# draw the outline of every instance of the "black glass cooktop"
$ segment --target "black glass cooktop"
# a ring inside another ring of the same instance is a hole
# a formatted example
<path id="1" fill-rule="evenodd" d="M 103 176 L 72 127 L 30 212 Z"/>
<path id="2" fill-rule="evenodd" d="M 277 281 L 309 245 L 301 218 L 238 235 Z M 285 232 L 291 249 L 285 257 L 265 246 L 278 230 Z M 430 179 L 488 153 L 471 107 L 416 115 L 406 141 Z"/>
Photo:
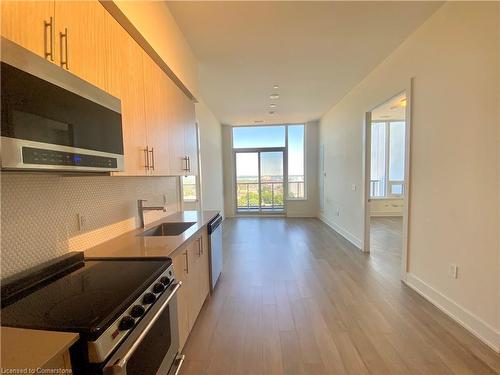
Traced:
<path id="1" fill-rule="evenodd" d="M 82 262 L 78 265 L 79 268 L 55 280 L 8 305 L 1 310 L 1 317 L 2 325 L 25 328 L 78 332 L 93 339 L 103 331 L 146 289 L 171 263 L 170 258 L 161 260 L 94 260 Z"/>

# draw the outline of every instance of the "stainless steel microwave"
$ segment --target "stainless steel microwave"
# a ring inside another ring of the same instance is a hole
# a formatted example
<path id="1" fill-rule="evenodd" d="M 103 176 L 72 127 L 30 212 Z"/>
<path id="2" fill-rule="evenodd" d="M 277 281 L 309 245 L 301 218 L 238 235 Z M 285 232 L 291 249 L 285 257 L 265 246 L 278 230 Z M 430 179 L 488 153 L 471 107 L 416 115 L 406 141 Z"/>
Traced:
<path id="1" fill-rule="evenodd" d="M 56 65 L 2 37 L 1 42 L 1 166 L 3 170 L 34 170 L 92 172 L 123 171 L 124 163 L 121 106 L 120 100 L 114 97 Z"/>

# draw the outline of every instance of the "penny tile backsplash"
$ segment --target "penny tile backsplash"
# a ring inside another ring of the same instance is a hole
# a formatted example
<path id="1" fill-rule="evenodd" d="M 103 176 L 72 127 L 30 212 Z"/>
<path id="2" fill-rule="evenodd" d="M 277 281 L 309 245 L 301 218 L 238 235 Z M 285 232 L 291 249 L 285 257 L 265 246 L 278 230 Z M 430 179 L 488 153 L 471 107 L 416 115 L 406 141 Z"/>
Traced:
<path id="1" fill-rule="evenodd" d="M 64 176 L 45 174 L 27 174 L 1 173 L 1 275 L 5 277 L 46 261 L 72 250 L 83 250 L 139 226 L 137 210 L 137 199 L 148 199 L 147 205 L 163 205 L 165 194 L 167 197 L 167 213 L 161 215 L 168 215 L 179 210 L 179 194 L 178 179 L 174 177 L 120 177 L 98 176 Z M 79 230 L 78 213 L 85 218 L 83 229 Z"/>

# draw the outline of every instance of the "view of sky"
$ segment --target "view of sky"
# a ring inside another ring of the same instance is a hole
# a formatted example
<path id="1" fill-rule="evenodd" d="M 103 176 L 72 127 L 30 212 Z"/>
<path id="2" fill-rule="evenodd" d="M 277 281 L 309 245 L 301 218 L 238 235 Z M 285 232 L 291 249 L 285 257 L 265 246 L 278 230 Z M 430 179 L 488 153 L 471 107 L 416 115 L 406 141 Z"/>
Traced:
<path id="1" fill-rule="evenodd" d="M 259 126 L 257 127 L 239 127 L 233 128 L 233 148 L 240 148 L 285 147 L 285 126 Z M 304 171 L 304 125 L 290 125 L 288 128 L 288 173 L 290 176 L 295 175 L 303 175 Z M 267 152 L 261 154 L 261 172 L 262 176 L 277 176 L 283 174 L 283 156 L 281 152 Z M 236 167 L 238 176 L 258 176 L 258 153 L 238 153 L 236 157 Z"/>

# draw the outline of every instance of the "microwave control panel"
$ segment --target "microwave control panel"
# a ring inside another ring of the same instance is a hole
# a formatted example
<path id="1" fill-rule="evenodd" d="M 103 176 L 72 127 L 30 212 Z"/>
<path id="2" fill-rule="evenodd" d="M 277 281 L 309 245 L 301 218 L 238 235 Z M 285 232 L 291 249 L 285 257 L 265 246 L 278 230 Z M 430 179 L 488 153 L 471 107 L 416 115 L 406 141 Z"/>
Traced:
<path id="1" fill-rule="evenodd" d="M 76 166 L 102 168 L 117 168 L 117 159 L 113 157 L 100 156 L 51 150 L 29 147 L 22 147 L 23 164 L 49 165 L 64 166 Z"/>

